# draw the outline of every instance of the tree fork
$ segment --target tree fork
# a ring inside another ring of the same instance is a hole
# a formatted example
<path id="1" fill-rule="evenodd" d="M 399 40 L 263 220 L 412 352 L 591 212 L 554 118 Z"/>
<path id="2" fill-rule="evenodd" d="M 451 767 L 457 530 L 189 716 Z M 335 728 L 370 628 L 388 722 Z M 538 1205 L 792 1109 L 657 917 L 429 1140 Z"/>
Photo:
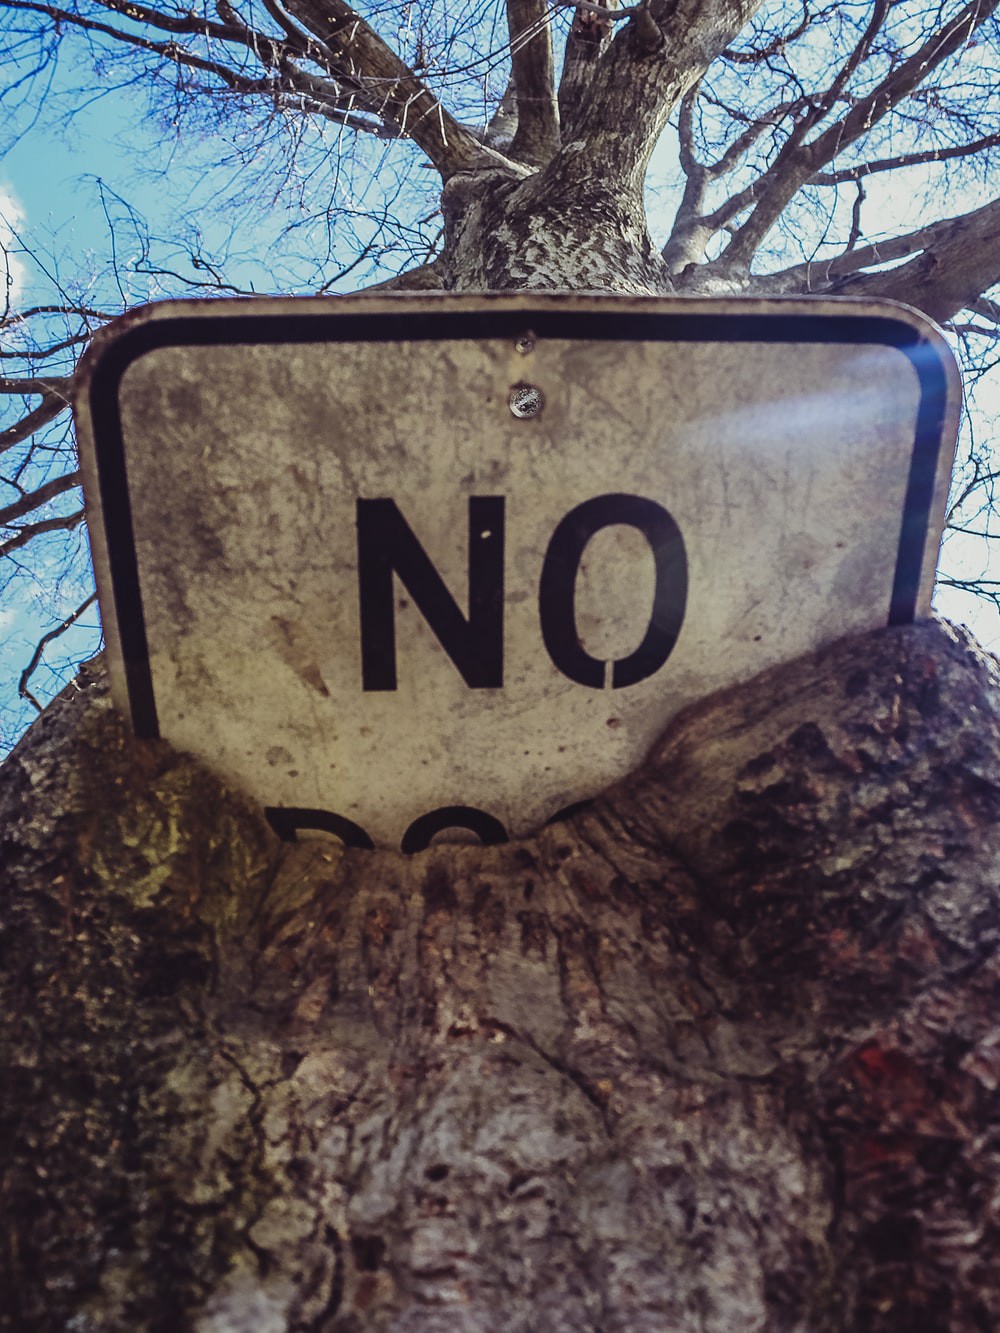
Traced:
<path id="1" fill-rule="evenodd" d="M 280 845 L 255 809 L 164 743 L 132 740 L 92 668 L 42 717 L 3 768 L 0 792 L 4 1070 L 0 1083 L 5 1220 L 0 1268 L 0 1327 L 14 1329 L 436 1329 L 905 1330 L 957 1332 L 1000 1325 L 1000 1285 L 996 1277 L 1000 1045 L 997 1041 L 1000 698 L 995 667 L 946 626 L 926 624 L 848 640 L 697 704 L 676 719 L 643 768 L 570 820 L 502 848 L 436 847 L 415 857 L 342 850 L 334 841 Z"/>

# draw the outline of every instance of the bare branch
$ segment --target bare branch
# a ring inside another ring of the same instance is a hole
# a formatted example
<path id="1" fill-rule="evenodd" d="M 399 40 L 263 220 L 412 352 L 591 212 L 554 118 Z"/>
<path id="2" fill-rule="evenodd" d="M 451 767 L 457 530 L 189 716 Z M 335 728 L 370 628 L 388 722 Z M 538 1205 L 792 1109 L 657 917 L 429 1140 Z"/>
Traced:
<path id="1" fill-rule="evenodd" d="M 967 309 L 984 318 L 1000 328 L 1000 301 L 994 301 L 985 296 L 983 296 L 976 300 L 969 302 Z"/>
<path id="2" fill-rule="evenodd" d="M 873 174 L 901 169 L 909 166 L 924 165 L 967 157 L 1000 146 L 1000 133 L 994 133 L 965 144 L 959 144 L 916 152 L 899 154 L 888 158 L 877 159 L 837 171 L 818 172 L 809 179 L 808 185 L 837 185 L 842 183 L 855 182 Z"/>
<path id="3" fill-rule="evenodd" d="M 965 337 L 971 336 L 995 339 L 998 332 L 998 328 L 966 322 L 959 323 L 953 320 L 945 322 L 945 329 L 958 336 Z"/>
<path id="4" fill-rule="evenodd" d="M 706 189 L 712 177 L 711 171 L 697 160 L 694 147 L 694 110 L 698 95 L 699 84 L 695 84 L 685 95 L 681 102 L 678 123 L 679 161 L 686 178 L 684 192 L 676 214 L 669 239 L 661 254 L 671 273 L 681 272 L 688 264 L 701 262 L 704 258 L 705 250 L 713 232 L 703 224 L 702 212 Z"/>
<path id="5" fill-rule="evenodd" d="M 300 109 L 309 109 L 342 121 L 351 118 L 348 109 L 352 94 L 343 92 L 336 84 L 328 84 L 296 68 L 290 61 L 301 52 L 287 44 L 263 37 L 255 44 L 250 43 L 247 30 L 223 29 L 225 41 L 253 51 L 264 65 L 282 73 L 290 87 L 281 88 L 273 75 L 253 77 L 240 73 L 216 60 L 202 57 L 173 42 L 156 41 L 36 0 L 4 0 L 5 7 L 40 13 L 60 24 L 98 33 L 124 45 L 148 52 L 174 64 L 213 75 L 230 91 L 248 95 L 267 95 L 289 100 Z M 307 108 L 302 107 L 302 97 L 308 97 L 312 104 Z M 359 120 L 352 128 L 372 128 Z"/>
<path id="6" fill-rule="evenodd" d="M 45 649 L 50 643 L 70 629 L 96 600 L 96 592 L 91 595 L 56 627 L 41 637 L 37 644 L 30 660 L 20 676 L 18 688 L 19 696 L 29 701 L 40 714 L 44 708 L 28 689 L 28 682 L 38 666 Z"/>
<path id="7" fill-rule="evenodd" d="M 722 226 L 752 203 L 751 216 L 734 232 L 733 240 L 715 263 L 717 267 L 747 268 L 754 252 L 796 192 L 822 167 L 873 127 L 921 84 L 942 62 L 952 55 L 997 8 L 998 0 L 972 0 L 953 19 L 923 42 L 916 52 L 888 74 L 868 95 L 854 100 L 846 116 L 809 143 L 803 142 L 802 128 L 794 130 L 770 168 L 763 176 L 716 211 L 708 221 L 715 227 Z M 835 88 L 840 90 L 875 36 L 871 23 L 835 81 L 802 126 L 813 126 L 832 104 Z M 884 11 L 880 0 L 878 12 Z"/>
<path id="8" fill-rule="evenodd" d="M 757 64 L 783 52 L 788 45 L 801 37 L 812 22 L 807 0 L 803 0 L 803 17 L 800 23 L 790 32 L 777 34 L 765 47 L 742 50 L 727 48 L 722 54 L 723 58 L 734 64 Z"/>
<path id="9" fill-rule="evenodd" d="M 11 538 L 0 542 L 0 558 L 5 558 L 45 533 L 61 530 L 73 530 L 85 520 L 85 511 L 81 509 L 70 514 L 37 521 L 22 528 Z"/>
<path id="10" fill-rule="evenodd" d="M 510 79 L 503 95 L 483 135 L 483 143 L 507 153 L 517 131 L 518 117 L 517 94 L 513 79 Z"/>
<path id="11" fill-rule="evenodd" d="M 918 253 L 907 263 L 887 271 L 863 274 L 843 280 L 836 288 L 840 294 L 872 296 L 912 302 L 918 292 L 920 308 L 939 322 L 946 322 L 982 293 L 1000 282 L 1000 201 L 999 197 L 981 208 L 961 216 L 940 221 L 922 230 L 922 244 Z"/>
<path id="12" fill-rule="evenodd" d="M 23 417 L 20 421 L 0 432 L 0 456 L 43 428 L 58 417 L 68 406 L 66 397 L 55 393 L 45 395 L 41 404 Z M 38 392 L 32 389 L 12 392 Z"/>
<path id="13" fill-rule="evenodd" d="M 180 35 L 199 35 L 224 40 L 230 40 L 233 34 L 244 26 L 239 23 L 218 24 L 190 12 L 181 19 L 129 0 L 92 0 L 95 4 L 130 20 Z M 235 13 L 230 9 L 229 14 Z"/>
<path id="14" fill-rule="evenodd" d="M 27 395 L 38 394 L 59 396 L 64 404 L 69 404 L 72 381 L 72 377 L 54 377 L 8 378 L 0 377 L 0 393 L 14 395 Z"/>
<path id="15" fill-rule="evenodd" d="M 92 335 L 89 331 L 60 340 L 45 347 L 14 351 L 0 350 L 0 360 L 26 360 L 35 361 L 44 359 L 89 341 Z"/>
<path id="16" fill-rule="evenodd" d="M 685 190 L 672 227 L 670 236 L 662 252 L 663 258 L 672 274 L 680 274 L 688 265 L 703 263 L 706 249 L 719 226 L 719 210 L 706 217 L 702 211 L 708 187 L 734 167 L 760 137 L 786 116 L 795 115 L 806 102 L 805 98 L 778 103 L 766 114 L 756 119 L 732 142 L 715 162 L 704 164 L 697 160 L 694 148 L 694 111 L 703 86 L 699 80 L 682 98 L 678 122 L 679 160 L 686 177 Z"/>
<path id="17" fill-rule="evenodd" d="M 871 17 L 863 33 L 845 62 L 822 96 L 815 103 L 798 128 L 797 139 L 801 141 L 805 133 L 819 123 L 836 103 L 852 77 L 869 53 L 889 10 L 889 0 L 875 0 Z"/>
<path id="18" fill-rule="evenodd" d="M 715 180 L 734 168 L 764 134 L 788 118 L 794 119 L 808 104 L 808 100 L 804 95 L 796 98 L 778 102 L 765 113 L 754 118 L 741 134 L 729 144 L 720 158 L 708 165 L 708 169 Z"/>
<path id="19" fill-rule="evenodd" d="M 623 8 L 610 8 L 596 0 L 552 0 L 552 8 L 572 8 L 580 15 L 590 15 L 595 17 L 603 23 L 616 23 L 624 20 L 634 15 L 638 16 L 641 11 L 646 8 L 645 0 L 641 0 L 637 3 Z"/>
<path id="20" fill-rule="evenodd" d="M 322 52 L 326 59 L 321 60 L 322 64 L 332 67 L 335 63 L 332 53 L 325 43 L 318 41 L 302 31 L 293 21 L 291 17 L 282 7 L 278 0 L 263 0 L 265 10 L 283 30 L 286 36 L 293 44 L 302 45 L 305 52 L 311 54 L 314 49 Z M 227 0 L 218 0 L 220 7 L 220 13 L 224 13 L 229 22 L 243 24 Z"/>
<path id="21" fill-rule="evenodd" d="M 58 496 L 79 486 L 81 482 L 81 473 L 77 470 L 71 473 L 52 479 L 16 501 L 0 509 L 0 526 L 10 526 L 18 519 L 39 508 Z M 0 548 L 0 554 L 5 553 Z"/>
<path id="22" fill-rule="evenodd" d="M 34 306 L 0 318 L 0 329 L 21 325 L 30 319 L 40 315 L 76 315 L 85 319 L 91 318 L 106 322 L 116 317 L 114 314 L 84 306 L 52 304 Z"/>
<path id="23" fill-rule="evenodd" d="M 443 290 L 444 285 L 442 276 L 440 260 L 436 259 L 428 263 L 406 271 L 384 282 L 372 285 L 363 289 L 366 293 L 392 291 L 428 291 Z"/>
<path id="24" fill-rule="evenodd" d="M 951 21 L 930 35 L 920 47 L 896 69 L 892 71 L 866 96 L 856 100 L 843 120 L 828 129 L 808 146 L 814 172 L 822 163 L 830 161 L 846 147 L 867 132 L 908 96 L 937 68 L 966 42 L 972 34 L 997 8 L 998 0 L 972 0 Z"/>
<path id="25" fill-rule="evenodd" d="M 856 249 L 862 232 L 862 225 L 861 214 L 866 195 L 863 183 L 859 181 L 856 186 L 857 193 L 852 209 L 852 221 L 845 252 L 850 253 Z"/>
<path id="26" fill-rule="evenodd" d="M 233 88 L 242 83 L 256 85 L 257 80 L 239 79 L 233 71 L 210 60 L 205 60 L 175 43 L 163 43 L 39 0 L 4 0 L 4 8 L 37 13 L 51 19 L 58 25 L 99 33 L 121 43 L 149 51 L 188 66 L 217 73 Z M 214 24 L 191 27 L 175 25 L 153 11 L 136 16 L 159 30 L 216 37 L 220 40 L 251 49 L 265 64 L 278 65 L 283 55 L 300 54 L 291 48 L 261 34 L 256 47 L 247 41 L 248 30 L 239 28 L 233 29 Z M 105 4 L 105 8 L 117 11 L 117 6 Z"/>
<path id="27" fill-rule="evenodd" d="M 694 112 L 700 87 L 700 79 L 687 92 L 681 100 L 678 119 L 678 147 L 679 159 L 682 170 L 689 179 L 705 173 L 706 168 L 697 161 L 694 146 Z"/>

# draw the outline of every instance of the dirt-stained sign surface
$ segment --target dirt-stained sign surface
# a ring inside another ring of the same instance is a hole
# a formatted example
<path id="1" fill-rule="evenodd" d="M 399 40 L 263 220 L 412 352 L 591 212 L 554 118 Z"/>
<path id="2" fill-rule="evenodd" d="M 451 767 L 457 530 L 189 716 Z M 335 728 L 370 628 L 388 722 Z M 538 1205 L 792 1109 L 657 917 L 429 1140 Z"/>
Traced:
<path id="1" fill-rule="evenodd" d="M 89 354 L 76 407 L 90 526 L 116 700 L 141 736 L 164 735 L 257 797 L 285 837 L 322 829 L 354 844 L 420 848 L 439 835 L 498 840 L 529 831 L 628 772 L 684 704 L 842 636 L 926 615 L 954 451 L 959 395 L 957 372 L 939 332 L 906 307 L 845 302 L 721 302 L 544 294 L 160 303 L 113 324 Z"/>

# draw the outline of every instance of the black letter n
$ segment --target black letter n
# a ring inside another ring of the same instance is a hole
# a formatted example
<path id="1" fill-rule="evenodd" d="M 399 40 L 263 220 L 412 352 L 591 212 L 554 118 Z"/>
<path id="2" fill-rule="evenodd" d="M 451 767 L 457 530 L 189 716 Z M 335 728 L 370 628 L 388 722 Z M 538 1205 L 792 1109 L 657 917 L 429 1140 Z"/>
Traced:
<path id="1" fill-rule="evenodd" d="M 505 497 L 470 497 L 468 504 L 468 618 L 464 617 L 440 576 L 392 499 L 357 499 L 358 564 L 362 677 L 364 691 L 393 691 L 397 686 L 393 574 L 398 576 L 469 688 L 500 688 L 503 683 L 503 594 Z"/>

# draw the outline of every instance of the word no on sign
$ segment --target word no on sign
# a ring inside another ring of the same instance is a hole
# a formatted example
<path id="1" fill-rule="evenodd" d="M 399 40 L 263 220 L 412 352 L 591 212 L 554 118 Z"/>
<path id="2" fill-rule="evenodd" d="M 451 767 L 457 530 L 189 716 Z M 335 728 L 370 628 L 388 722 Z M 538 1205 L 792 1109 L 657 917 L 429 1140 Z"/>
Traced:
<path id="1" fill-rule="evenodd" d="M 823 301 L 717 302 L 543 294 L 161 303 L 112 324 L 88 354 L 77 409 L 87 503 L 115 697 L 140 736 L 162 735 L 258 797 L 283 835 L 321 827 L 356 845 L 425 846 L 436 834 L 496 840 L 527 832 L 636 767 L 671 716 L 692 700 L 845 635 L 926 615 L 953 458 L 959 396 L 957 373 L 939 331 L 905 306 Z"/>

